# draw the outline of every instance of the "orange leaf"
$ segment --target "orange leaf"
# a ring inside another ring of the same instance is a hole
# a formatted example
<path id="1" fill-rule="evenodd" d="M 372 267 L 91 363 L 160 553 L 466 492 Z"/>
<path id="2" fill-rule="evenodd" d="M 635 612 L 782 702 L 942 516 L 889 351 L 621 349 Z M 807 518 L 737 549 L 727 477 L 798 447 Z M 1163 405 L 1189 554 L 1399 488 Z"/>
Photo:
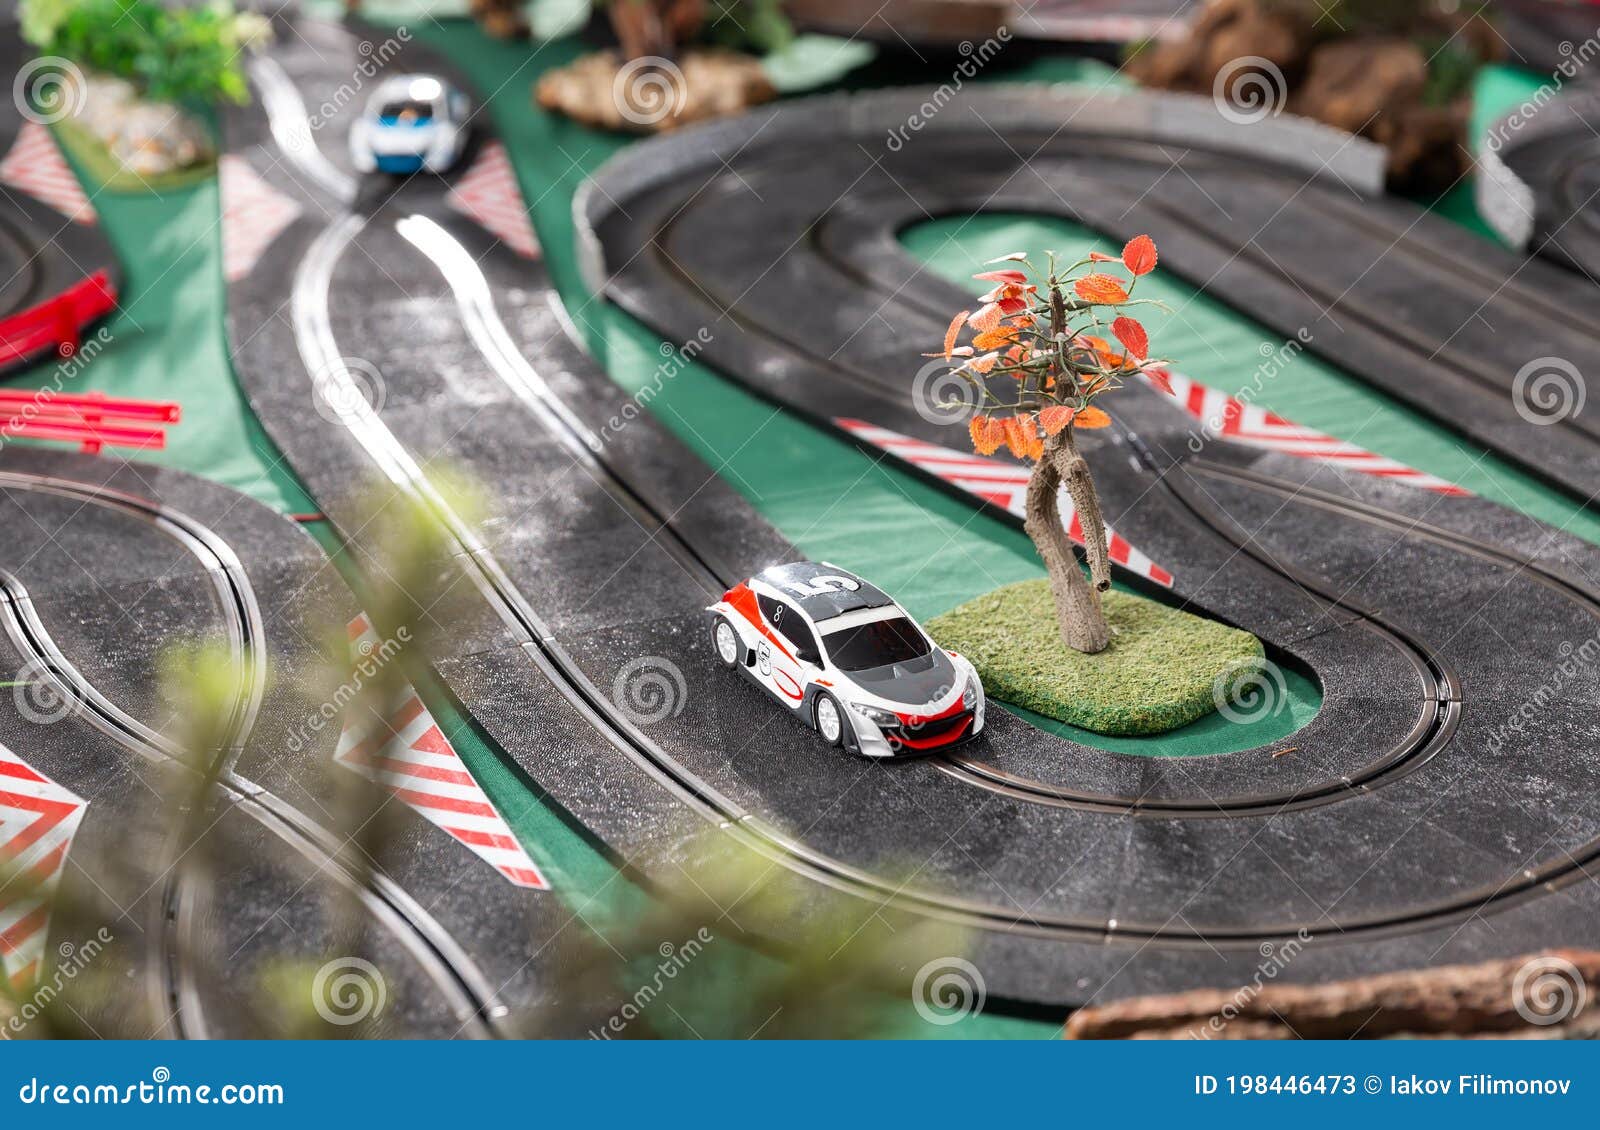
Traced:
<path id="1" fill-rule="evenodd" d="M 1096 251 L 1089 252 L 1089 260 L 1096 262 L 1115 262 L 1118 260 L 1113 256 Z"/>
<path id="2" fill-rule="evenodd" d="M 1032 428 L 1032 415 L 1021 417 L 1006 417 L 1003 422 L 1006 446 L 1012 454 L 1020 458 L 1026 457 L 1030 448 L 1030 439 Z"/>
<path id="3" fill-rule="evenodd" d="M 1071 422 L 1074 415 L 1074 409 L 1066 406 L 1055 405 L 1042 409 L 1039 413 L 1039 421 L 1046 434 L 1052 436 L 1056 435 Z"/>
<path id="4" fill-rule="evenodd" d="M 970 315 L 967 320 L 971 327 L 979 331 L 993 329 L 999 322 L 1001 315 L 1001 310 L 997 303 L 991 302 L 986 304 Z"/>
<path id="5" fill-rule="evenodd" d="M 993 329 L 984 331 L 974 336 L 971 343 L 976 349 L 985 350 L 996 349 L 1010 344 L 1014 341 L 1012 331 L 1002 326 Z"/>
<path id="6" fill-rule="evenodd" d="M 1090 429 L 1107 427 L 1112 423 L 1111 418 L 1102 410 L 1090 404 L 1077 412 L 1073 422 L 1076 427 Z"/>
<path id="7" fill-rule="evenodd" d="M 1171 384 L 1170 375 L 1167 369 L 1161 366 L 1156 366 L 1145 369 L 1145 374 L 1149 381 L 1159 389 L 1170 395 L 1176 395 Z"/>
<path id="8" fill-rule="evenodd" d="M 979 454 L 987 456 L 993 454 L 1004 437 L 1004 428 L 1000 421 L 984 416 L 974 416 L 969 424 L 969 430 L 975 451 Z"/>
<path id="9" fill-rule="evenodd" d="M 947 360 L 951 359 L 953 350 L 962 325 L 969 315 L 969 311 L 962 311 L 953 318 L 948 327 L 944 339 L 943 357 Z"/>
<path id="10" fill-rule="evenodd" d="M 1102 304 L 1113 305 L 1127 302 L 1129 297 L 1122 283 L 1114 276 L 1103 274 L 1090 274 L 1075 281 L 1074 290 L 1083 301 L 1093 304 Z"/>
<path id="11" fill-rule="evenodd" d="M 1129 316 L 1119 316 L 1113 322 L 1111 328 L 1114 335 L 1128 350 L 1136 360 L 1142 360 L 1148 356 L 1149 350 L 1148 336 L 1142 324 Z"/>
<path id="12" fill-rule="evenodd" d="M 994 368 L 999 358 L 998 352 L 988 352 L 967 362 L 966 367 L 972 371 L 981 374 L 986 374 Z"/>
<path id="13" fill-rule="evenodd" d="M 1122 260 L 1127 269 L 1135 276 L 1141 276 L 1149 273 L 1155 269 L 1158 257 L 1156 247 L 1152 239 L 1147 235 L 1141 234 L 1129 241 L 1123 249 Z"/>

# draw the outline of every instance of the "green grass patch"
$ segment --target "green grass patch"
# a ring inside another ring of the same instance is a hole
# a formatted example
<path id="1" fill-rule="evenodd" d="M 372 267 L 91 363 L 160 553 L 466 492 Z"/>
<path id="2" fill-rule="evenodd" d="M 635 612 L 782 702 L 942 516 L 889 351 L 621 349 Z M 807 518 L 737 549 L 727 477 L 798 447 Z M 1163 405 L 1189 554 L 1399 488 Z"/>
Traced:
<path id="1" fill-rule="evenodd" d="M 187 167 L 149 176 L 143 176 L 126 168 L 100 139 L 70 119 L 54 123 L 53 134 L 92 186 L 118 193 L 163 193 L 190 187 L 210 179 L 216 172 L 215 160 L 206 160 Z"/>
<path id="2" fill-rule="evenodd" d="M 1059 635 L 1052 596 L 1046 579 L 1009 584 L 969 601 L 930 621 L 927 627 L 937 642 L 968 657 L 976 666 L 987 694 L 998 700 L 1097 733 L 1121 736 L 1160 734 L 1191 723 L 1217 710 L 1214 692 L 1219 677 L 1236 674 L 1243 665 L 1265 663 L 1264 647 L 1253 635 L 1116 589 L 1103 594 L 1103 606 L 1113 633 L 1111 645 L 1097 655 L 1085 655 L 1066 646 Z"/>

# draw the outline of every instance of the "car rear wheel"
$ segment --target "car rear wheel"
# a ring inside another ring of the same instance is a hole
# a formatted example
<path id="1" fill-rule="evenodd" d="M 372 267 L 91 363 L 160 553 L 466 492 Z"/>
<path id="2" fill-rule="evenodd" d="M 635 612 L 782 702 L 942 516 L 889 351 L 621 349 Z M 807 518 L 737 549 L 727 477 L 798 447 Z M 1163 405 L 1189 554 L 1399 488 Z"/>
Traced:
<path id="1" fill-rule="evenodd" d="M 714 649 L 725 667 L 734 668 L 738 666 L 740 647 L 737 634 L 730 623 L 724 618 L 719 616 L 713 621 L 712 638 Z"/>
<path id="2" fill-rule="evenodd" d="M 831 746 L 838 746 L 842 742 L 845 722 L 842 711 L 836 699 L 824 691 L 817 697 L 814 708 L 814 726 L 824 742 Z"/>

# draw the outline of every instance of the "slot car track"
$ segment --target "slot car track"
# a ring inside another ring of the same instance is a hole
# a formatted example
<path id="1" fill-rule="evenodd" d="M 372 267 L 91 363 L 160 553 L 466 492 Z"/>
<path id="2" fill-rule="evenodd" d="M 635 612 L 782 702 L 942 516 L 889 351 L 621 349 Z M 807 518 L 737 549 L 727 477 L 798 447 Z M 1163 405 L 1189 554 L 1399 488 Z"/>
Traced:
<path id="1" fill-rule="evenodd" d="M 434 981 L 468 1034 L 491 1035 L 504 1011 L 481 973 L 437 923 L 397 883 L 377 869 L 356 867 L 345 839 L 234 769 L 252 734 L 264 698 L 268 660 L 259 603 L 241 561 L 214 531 L 180 512 L 125 493 L 69 479 L 0 471 L 0 489 L 42 491 L 128 516 L 157 528 L 189 551 L 214 582 L 233 664 L 241 676 L 226 728 L 230 744 L 217 751 L 221 764 L 208 768 L 222 801 L 282 841 L 357 900 L 375 923 L 390 931 Z M 131 716 L 88 681 L 51 637 L 24 585 L 13 575 L 0 569 L 0 611 L 8 638 L 35 670 L 49 679 L 61 701 L 80 705 L 83 719 L 132 753 L 153 762 L 170 761 L 198 777 L 187 754 L 170 739 Z M 174 830 L 172 848 L 166 853 L 154 931 L 165 940 L 152 976 L 159 1014 L 170 1017 L 171 1036 L 206 1039 L 213 1031 L 189 956 L 197 949 L 193 868 L 181 863 L 185 851 Z"/>
<path id="2" fill-rule="evenodd" d="M 984 211 L 1035 213 L 1078 221 L 1119 242 L 1144 230 L 1163 232 L 1163 269 L 1236 305 L 1285 337 L 1308 333 L 1309 348 L 1395 399 L 1452 428 L 1589 505 L 1600 474 L 1600 418 L 1591 412 L 1536 424 L 1513 394 L 1518 372 L 1542 355 L 1559 356 L 1583 372 L 1600 371 L 1600 352 L 1589 329 L 1588 284 L 1547 263 L 1524 259 L 1463 235 L 1458 227 L 1381 192 L 1382 155 L 1368 144 L 1289 117 L 1235 125 L 1185 96 L 1089 93 L 999 87 L 966 93 L 897 152 L 883 142 L 921 103 L 917 92 L 894 91 L 808 100 L 698 131 L 693 142 L 669 150 L 672 139 L 632 149 L 608 165 L 576 204 L 581 225 L 596 232 L 586 256 L 590 281 L 636 312 L 712 314 L 717 325 L 745 328 L 746 310 L 772 303 L 778 292 L 803 293 L 813 269 L 830 279 L 843 258 L 885 294 L 914 294 L 925 272 L 896 254 L 895 232 L 922 219 Z M 850 401 L 829 414 L 872 419 L 870 408 L 902 392 L 855 376 Z M 707 237 L 722 211 L 754 244 L 738 248 Z M 805 160 L 811 146 L 834 147 L 841 133 L 854 139 L 857 152 L 825 163 Z M 794 346 L 795 328 L 769 320 L 758 329 Z M 735 173 L 703 165 L 711 153 L 738 154 Z M 772 390 L 784 384 L 784 372 L 770 368 L 750 376 Z M 623 246 L 648 252 L 608 277 Z"/>
<path id="3" fill-rule="evenodd" d="M 574 206 L 588 243 L 589 278 L 670 340 L 687 340 L 701 326 L 713 331 L 705 357 L 764 397 L 827 426 L 849 416 L 928 442 L 951 443 L 949 433 L 916 415 L 894 377 L 970 298 L 918 266 L 896 243 L 897 230 L 918 219 L 995 209 L 1067 214 L 1122 239 L 1146 228 L 1163 233 L 1164 265 L 1192 268 L 1205 208 L 1144 207 L 1143 189 L 1123 179 L 1097 184 L 1059 151 L 1102 159 L 1121 146 L 1066 128 L 1036 191 L 1016 188 L 1023 159 L 1043 135 L 1038 120 L 1075 122 L 1075 100 L 1007 92 L 974 96 L 929 130 L 917 159 L 899 163 L 869 147 L 915 98 L 899 94 L 816 100 L 637 147 L 602 169 Z M 1441 648 L 1400 616 L 1365 606 L 1353 593 L 1383 561 L 1381 554 L 1343 573 L 1296 567 L 1306 545 L 1326 542 L 1329 516 L 1397 533 L 1392 549 L 1419 542 L 1490 565 L 1503 578 L 1531 573 L 1578 618 L 1571 623 L 1587 638 L 1600 608 L 1591 585 L 1594 552 L 1546 530 L 1507 530 L 1508 517 L 1475 500 L 1445 502 L 1398 488 L 1352 483 L 1292 459 L 1268 475 L 1231 466 L 1261 457 L 1214 442 L 1207 461 L 1189 458 L 1182 416 L 1143 389 L 1125 392 L 1124 428 L 1101 447 L 1096 473 L 1115 528 L 1160 559 L 1183 564 L 1178 593 L 1188 602 L 1251 629 L 1285 652 L 1315 641 L 1319 632 L 1296 634 L 1230 585 L 1227 601 L 1184 589 L 1184 576 L 1217 578 L 1250 562 L 1307 597 L 1339 591 L 1327 608 L 1349 624 L 1387 628 L 1414 646 L 1427 671 L 1417 696 L 1427 705 L 1414 746 L 1386 759 L 1368 776 L 1341 773 L 1330 785 L 1268 800 L 1256 813 L 1274 818 L 1320 801 L 1383 798 L 1431 787 L 1464 747 L 1484 758 L 1482 728 L 1504 676 L 1440 663 Z M 1241 183 L 1294 182 L 1295 192 L 1264 192 L 1271 200 L 1305 194 L 1329 222 L 1296 221 L 1327 246 L 1338 246 L 1328 228 L 1358 228 L 1337 196 L 1362 171 L 1313 152 L 1299 175 L 1332 165 L 1332 174 L 1296 182 L 1281 155 L 1315 149 L 1317 130 L 1291 148 L 1288 135 L 1258 134 L 1254 168 L 1243 165 L 1252 135 L 1221 128 L 1230 161 L 1208 152 L 1198 168 L 1227 166 Z M 1448 267 L 1468 308 L 1486 309 L 1510 288 L 1432 241 L 1401 249 L 1434 280 Z M 1051 804 L 1083 806 L 1078 790 L 957 757 L 954 771 L 976 784 Z M 1500 894 L 1544 889 L 1561 874 L 1577 879 L 1598 845 L 1591 839 L 1548 869 L 1514 868 Z M 1277 510 L 1253 514 L 1259 524 L 1294 504 L 1296 542 L 1264 549 L 1266 526 L 1241 522 L 1247 491 L 1277 496 Z M 1581 314 L 1565 301 L 1516 292 L 1510 305 L 1575 331 Z M 1459 579 L 1460 564 L 1406 582 L 1448 610 L 1447 582 Z M 1193 539 L 1170 536 L 1174 521 L 1231 546 L 1215 568 Z M 1363 728 L 1332 695 L 1322 711 L 1342 718 L 1346 745 Z M 1566 759 L 1577 753 L 1591 726 L 1574 707 Z M 1373 322 L 1369 307 L 1352 304 L 1330 315 L 1342 323 Z M 1371 923 L 1377 931 L 1420 928 L 1426 914 Z M 1156 121 L 1119 105 L 1112 130 Z M 823 130 L 839 160 L 816 162 L 810 155 Z M 1387 344 L 1420 345 L 1420 331 L 1389 335 Z M 1496 544 L 1501 537 L 1516 546 L 1536 545 L 1540 560 Z M 1477 711 L 1477 732 L 1459 730 L 1468 707 Z M 1593 674 L 1572 698 L 1593 703 Z M 1474 370 L 1447 360 L 1448 381 Z M 1140 201 L 1117 218 L 1108 209 L 1131 198 Z M 1361 375 L 1384 387 L 1370 358 Z M 1324 739 L 1312 724 L 1294 740 Z M 1399 205 L 1383 201 L 1378 216 L 1398 215 Z M 993 137 L 1006 126 L 1006 159 Z M 1165 254 L 1175 226 L 1180 254 Z M 1360 662 L 1380 687 L 1388 676 Z M 1218 486 L 1230 488 L 1227 507 L 1217 503 Z M 1584 808 L 1581 791 L 1565 799 Z M 1552 626 L 1545 641 L 1565 638 Z"/>
<path id="4" fill-rule="evenodd" d="M 53 691 L 61 711 L 3 719 L 4 740 L 28 761 L 90 801 L 65 880 L 85 903 L 103 903 L 107 920 L 136 934 L 121 957 L 151 989 L 144 1003 L 75 1000 L 73 1006 L 98 1021 L 97 1009 L 112 1009 L 123 1030 L 193 1039 L 240 1034 L 232 1010 L 253 992 L 250 970 L 261 960 L 337 960 L 341 946 L 360 944 L 397 998 L 382 1022 L 389 1033 L 477 1037 L 504 1034 L 505 993 L 526 994 L 526 983 L 495 968 L 492 978 L 455 933 L 496 937 L 493 930 L 462 931 L 460 903 L 484 899 L 491 883 L 443 832 L 401 807 L 386 810 L 397 839 L 366 860 L 351 839 L 322 822 L 341 788 L 329 780 L 333 732 L 296 744 L 285 742 L 306 717 L 296 684 L 321 657 L 321 627 L 348 612 L 348 600 L 313 543 L 286 521 L 224 489 L 171 471 L 15 448 L 0 456 L 0 504 L 16 537 L 0 575 L 0 620 L 15 668 Z M 180 707 L 154 692 L 161 649 L 169 643 L 221 636 L 244 678 L 232 695 L 227 744 L 210 770 L 214 791 L 192 794 L 199 775 L 184 751 L 161 731 Z M 334 927 L 338 901 L 350 906 L 366 925 Z M 179 794 L 210 807 L 182 818 L 173 798 Z M 223 531 L 186 512 L 190 505 L 220 517 Z M 145 779 L 152 768 L 174 783 L 170 794 Z M 196 871 L 220 869 L 217 884 L 200 884 Z M 217 969 L 219 946 L 229 959 L 225 977 Z M 243 559 L 229 544 L 236 539 L 249 547 Z M 229 842 L 219 855 L 199 845 Z M 264 578 L 270 601 L 256 595 Z M 185 846 L 185 827 L 199 837 Z"/>
<path id="5" fill-rule="evenodd" d="M 1600 149 L 1594 130 L 1600 119 L 1600 89 L 1590 81 L 1565 90 L 1530 114 L 1520 109 L 1491 125 L 1483 145 L 1483 171 L 1475 184 L 1479 207 L 1497 233 L 1513 247 L 1529 250 L 1575 270 L 1589 284 L 1600 285 Z"/>
<path id="6" fill-rule="evenodd" d="M 997 711 L 982 764 L 861 766 L 831 758 L 797 725 L 778 723 L 756 689 L 727 683 L 704 652 L 698 611 L 709 592 L 794 552 L 745 503 L 646 414 L 608 435 L 625 397 L 572 342 L 543 273 L 439 205 L 444 186 L 427 180 L 334 191 L 304 163 L 338 167 L 337 131 L 312 151 L 280 141 L 307 135 L 303 104 L 317 104 L 371 31 L 301 22 L 270 63 L 294 82 L 226 119 L 228 148 L 308 208 L 249 277 L 230 288 L 230 319 L 240 374 L 259 415 L 355 549 L 377 506 L 359 487 L 375 473 L 433 514 L 457 544 L 437 571 L 455 638 L 431 658 L 441 678 L 493 738 L 633 873 L 666 878 L 707 822 L 805 878 L 873 905 L 883 900 L 978 927 L 978 957 L 994 997 L 1053 1004 L 1229 980 L 1247 971 L 1259 944 L 1309 929 L 1328 938 L 1295 964 L 1296 979 L 1399 967 L 1436 953 L 1485 954 L 1586 936 L 1596 895 L 1576 879 L 1597 850 L 1592 819 L 1550 833 L 1539 811 L 1508 817 L 1537 847 L 1478 842 L 1484 802 L 1454 787 L 1479 756 L 1462 757 L 1460 649 L 1444 656 L 1424 632 L 1293 565 L 1272 524 L 1251 513 L 1285 481 L 1314 524 L 1335 513 L 1366 531 L 1360 548 L 1381 554 L 1370 531 L 1415 526 L 1410 500 L 1385 487 L 1351 503 L 1344 483 L 1301 465 L 1263 483 L 1227 468 L 1244 457 L 1219 443 L 1213 468 L 1177 468 L 1178 420 L 1152 396 L 1139 401 L 1151 426 L 1117 438 L 1123 458 L 1100 460 L 1103 494 L 1143 501 L 1117 523 L 1209 583 L 1188 599 L 1253 628 L 1324 681 L 1324 711 L 1296 737 L 1302 754 L 1279 761 L 1267 750 L 1198 761 L 1119 757 L 1043 734 Z M 676 339 L 715 324 L 714 358 L 738 380 L 818 379 L 841 413 L 888 398 L 866 394 L 861 352 L 841 347 L 852 381 L 823 356 L 773 348 L 780 335 L 764 317 L 683 323 L 671 289 L 645 316 Z M 603 691 L 630 659 L 653 653 L 679 664 L 686 688 L 678 714 L 641 722 Z M 1538 628 L 1593 632 L 1600 615 L 1589 592 L 1529 582 L 1516 593 L 1539 592 Z M 469 520 L 420 470 L 446 452 L 493 489 L 487 516 Z M 1477 562 L 1500 584 L 1508 557 L 1487 540 L 1464 556 L 1460 538 L 1407 536 L 1405 550 Z M 857 281 L 793 314 L 800 323 L 882 303 Z M 875 875 L 877 862 L 907 851 L 929 853 L 916 885 L 902 888 Z M 895 343 L 871 342 L 880 360 L 920 348 L 922 316 L 901 306 Z M 1562 744 L 1562 796 L 1583 795 L 1590 770 Z M 1259 868 L 1301 864 L 1286 887 L 1263 888 Z M 1309 474 L 1333 501 L 1309 508 L 1294 475 Z M 412 43 L 396 65 L 449 71 Z M 950 297 L 921 278 L 907 292 L 934 307 Z M 801 207 L 772 227 L 803 245 Z M 1593 566 L 1590 548 L 1557 538 L 1559 552 Z M 344 409 L 307 420 L 311 394 Z M 832 346 L 857 327 L 835 325 L 816 339 Z M 1346 870 L 1336 881 L 1310 867 L 1317 859 Z M 669 166 L 692 181 L 692 162 Z"/>

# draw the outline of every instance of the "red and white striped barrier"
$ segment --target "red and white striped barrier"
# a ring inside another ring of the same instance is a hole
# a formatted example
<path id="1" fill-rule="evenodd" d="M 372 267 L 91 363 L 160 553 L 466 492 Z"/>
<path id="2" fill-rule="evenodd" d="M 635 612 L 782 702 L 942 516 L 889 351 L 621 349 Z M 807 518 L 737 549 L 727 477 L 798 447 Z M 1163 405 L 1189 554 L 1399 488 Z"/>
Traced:
<path id="1" fill-rule="evenodd" d="M 1173 394 L 1184 409 L 1202 424 L 1201 431 L 1210 438 L 1221 438 L 1249 446 L 1326 462 L 1336 467 L 1388 479 L 1450 496 L 1470 496 L 1470 492 L 1458 485 L 1312 429 L 1302 427 L 1257 405 L 1249 404 L 1178 373 L 1169 373 Z"/>
<path id="2" fill-rule="evenodd" d="M 476 160 L 451 188 L 447 196 L 449 206 L 472 219 L 524 258 L 537 259 L 540 255 L 540 247 L 503 143 L 491 142 L 484 145 Z"/>
<path id="3" fill-rule="evenodd" d="M 226 153 L 218 161 L 221 232 L 224 276 L 229 281 L 236 281 L 248 275 L 270 245 L 299 215 L 302 209 L 296 201 L 275 189 L 258 175 L 244 158 Z"/>
<path id="4" fill-rule="evenodd" d="M 11 149 L 0 164 L 0 181 L 18 188 L 54 208 L 73 221 L 87 225 L 96 223 L 96 214 L 72 170 L 62 156 L 49 130 L 40 123 L 26 120 L 19 131 Z"/>
<path id="5" fill-rule="evenodd" d="M 1026 488 L 1032 471 L 1029 467 L 979 455 L 965 453 L 914 438 L 855 419 L 837 418 L 834 422 L 858 438 L 1019 517 L 1025 517 Z M 1107 525 L 1108 555 L 1112 561 L 1162 585 L 1170 587 L 1174 577 Z M 1082 524 L 1064 488 L 1058 496 L 1058 506 L 1071 539 L 1083 545 Z"/>
<path id="6" fill-rule="evenodd" d="M 19 991 L 33 984 L 42 973 L 49 927 L 49 899 L 58 884 L 72 842 L 88 803 L 27 765 L 14 753 L 0 744 L 0 861 L 5 862 L 7 878 L 16 873 L 28 878 L 28 893 L 7 895 L 4 886 L 7 879 L 0 879 L 0 968 Z"/>
<path id="7" fill-rule="evenodd" d="M 359 729 L 346 719 L 334 757 L 337 762 L 389 789 L 397 798 L 470 849 L 517 887 L 549 889 L 548 881 L 513 834 L 507 822 L 478 785 L 413 688 L 408 686 L 401 704 L 387 722 L 391 735 L 383 744 L 372 738 L 358 740 Z M 353 659 L 358 662 L 375 654 L 381 646 L 378 635 L 363 614 L 348 625 Z"/>

